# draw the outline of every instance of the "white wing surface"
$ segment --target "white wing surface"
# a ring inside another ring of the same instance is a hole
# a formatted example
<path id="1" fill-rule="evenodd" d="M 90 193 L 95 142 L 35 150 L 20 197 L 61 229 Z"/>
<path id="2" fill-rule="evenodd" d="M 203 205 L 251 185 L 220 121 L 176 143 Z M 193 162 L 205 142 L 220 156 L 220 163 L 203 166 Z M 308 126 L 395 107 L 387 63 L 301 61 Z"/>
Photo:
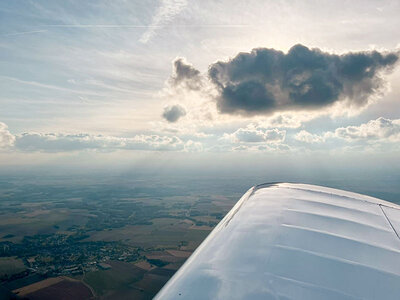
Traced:
<path id="1" fill-rule="evenodd" d="M 262 185 L 251 188 L 238 202 L 180 269 L 169 281 L 154 299 L 330 299 L 400 299 L 400 206 L 371 197 L 329 188 L 302 184 L 279 183 Z"/>

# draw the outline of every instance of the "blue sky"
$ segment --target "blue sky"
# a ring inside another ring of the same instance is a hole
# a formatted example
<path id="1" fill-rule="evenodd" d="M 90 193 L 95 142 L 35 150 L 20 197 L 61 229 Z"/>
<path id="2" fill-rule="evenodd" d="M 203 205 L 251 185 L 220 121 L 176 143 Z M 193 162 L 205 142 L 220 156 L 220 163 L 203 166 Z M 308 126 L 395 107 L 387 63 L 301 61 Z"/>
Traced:
<path id="1" fill-rule="evenodd" d="M 377 164 L 383 161 L 398 161 L 400 136 L 400 69 L 398 61 L 387 63 L 375 59 L 373 67 L 366 68 L 363 77 L 351 83 L 338 72 L 344 65 L 327 57 L 351 57 L 355 53 L 372 57 L 371 50 L 383 56 L 390 55 L 398 56 L 400 45 L 398 36 L 400 3 L 395 1 L 217 1 L 162 0 L 158 1 L 1 1 L 0 6 L 0 164 L 5 166 L 60 163 L 84 159 L 96 164 L 128 161 L 142 164 L 150 158 L 152 162 L 184 160 L 181 164 L 223 161 L 228 166 L 239 160 L 256 164 L 259 159 L 269 162 L 314 162 L 357 159 L 360 164 L 373 158 Z M 326 65 L 301 71 L 295 66 L 280 77 L 275 72 L 270 80 L 264 72 L 260 78 L 256 64 L 248 66 L 236 61 L 258 57 L 252 49 L 265 48 L 262 53 L 275 53 L 285 61 L 290 59 L 288 52 L 300 43 L 313 55 L 324 57 Z M 251 96 L 255 84 L 272 97 Z M 287 87 L 287 78 L 290 74 L 295 85 Z M 303 97 L 292 100 L 293 89 Z M 274 103 L 271 109 L 265 101 L 268 97 Z M 217 74 L 214 79 L 208 69 L 215 69 Z M 330 93 L 325 100 L 322 94 L 327 88 Z"/>

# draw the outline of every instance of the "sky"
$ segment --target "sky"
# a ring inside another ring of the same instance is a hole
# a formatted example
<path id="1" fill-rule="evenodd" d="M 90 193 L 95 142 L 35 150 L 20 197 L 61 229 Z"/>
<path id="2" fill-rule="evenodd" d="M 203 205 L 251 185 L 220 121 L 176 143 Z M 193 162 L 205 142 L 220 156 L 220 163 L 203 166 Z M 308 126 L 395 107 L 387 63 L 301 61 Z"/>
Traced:
<path id="1" fill-rule="evenodd" d="M 400 1 L 248 1 L 222 0 L 209 1 L 171 0 L 122 1 L 21 1 L 0 2 L 0 167 L 9 169 L 33 166 L 72 166 L 78 168 L 98 166 L 159 170 L 183 169 L 234 172 L 266 172 L 270 174 L 311 173 L 319 177 L 346 172 L 399 174 L 400 134 L 400 17 Z"/>

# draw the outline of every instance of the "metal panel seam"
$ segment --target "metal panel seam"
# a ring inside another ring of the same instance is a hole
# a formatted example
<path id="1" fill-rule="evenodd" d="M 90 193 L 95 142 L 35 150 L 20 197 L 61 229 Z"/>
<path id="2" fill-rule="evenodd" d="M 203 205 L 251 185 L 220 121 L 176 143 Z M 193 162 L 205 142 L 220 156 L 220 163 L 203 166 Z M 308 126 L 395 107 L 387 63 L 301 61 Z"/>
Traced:
<path id="1" fill-rule="evenodd" d="M 398 233 L 392 224 L 390 220 L 383 209 L 381 204 L 378 204 L 382 212 L 389 224 L 399 240 L 400 240 L 400 237 Z"/>

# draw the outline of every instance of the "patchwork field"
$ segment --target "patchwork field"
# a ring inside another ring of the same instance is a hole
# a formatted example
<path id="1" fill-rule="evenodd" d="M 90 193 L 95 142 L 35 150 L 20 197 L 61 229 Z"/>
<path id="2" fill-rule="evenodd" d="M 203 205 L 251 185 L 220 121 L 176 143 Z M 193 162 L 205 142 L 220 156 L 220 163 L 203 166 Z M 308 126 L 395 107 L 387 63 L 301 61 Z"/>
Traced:
<path id="1" fill-rule="evenodd" d="M 21 296 L 37 299 L 63 299 L 64 296 L 70 299 L 85 299 L 89 297 L 96 299 L 151 299 L 165 283 L 179 268 L 211 231 L 236 201 L 236 197 L 221 196 L 207 184 L 198 181 L 188 180 L 184 184 L 175 182 L 159 182 L 154 178 L 137 181 L 119 177 L 114 181 L 102 178 L 52 178 L 40 179 L 25 177 L 24 181 L 17 179 L 0 185 L 0 275 L 4 275 L 0 283 L 0 296 L 11 297 L 13 291 Z M 57 294 L 55 288 L 59 289 L 63 294 Z M 213 181 L 211 186 L 220 187 Z"/>

